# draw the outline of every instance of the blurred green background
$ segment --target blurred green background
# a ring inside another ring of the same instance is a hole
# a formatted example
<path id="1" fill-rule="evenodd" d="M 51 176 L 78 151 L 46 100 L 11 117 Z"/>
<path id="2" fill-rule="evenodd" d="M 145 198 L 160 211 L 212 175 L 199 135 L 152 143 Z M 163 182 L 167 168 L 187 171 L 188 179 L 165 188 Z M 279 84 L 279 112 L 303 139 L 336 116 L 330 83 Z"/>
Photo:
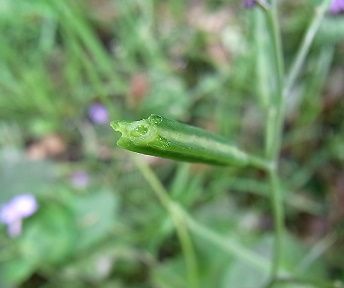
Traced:
<path id="1" fill-rule="evenodd" d="M 5 205 L 13 196 L 28 193 L 36 197 L 40 207 L 33 216 L 24 219 L 21 234 L 15 237 L 8 236 L 6 225 L 0 224 L 0 287 L 188 287 L 183 253 L 171 220 L 132 161 L 130 152 L 121 150 L 114 145 L 119 136 L 109 127 L 109 121 L 117 119 L 135 120 L 157 113 L 222 134 L 248 151 L 263 154 L 264 114 L 272 76 L 268 38 L 262 15 L 255 9 L 245 10 L 240 1 L 211 0 L 0 0 L 0 204 Z M 323 280 L 344 280 L 344 100 L 344 16 L 327 14 L 319 31 L 300 80 L 289 98 L 281 162 L 288 232 L 285 241 L 284 267 L 295 274 Z M 234 239 L 269 259 L 272 247 L 272 221 L 268 196 L 269 190 L 263 174 L 252 169 L 215 167 L 177 162 L 142 156 L 142 160 L 152 167 L 174 200 L 187 209 L 194 218 L 223 236 Z M 265 282 L 267 276 L 236 257 L 225 253 L 203 239 L 191 235 L 195 247 L 200 287 L 254 288 Z M 281 1 L 281 20 L 285 58 L 288 69 L 317 1 Z M 285 287 L 314 287 L 293 284 Z"/>

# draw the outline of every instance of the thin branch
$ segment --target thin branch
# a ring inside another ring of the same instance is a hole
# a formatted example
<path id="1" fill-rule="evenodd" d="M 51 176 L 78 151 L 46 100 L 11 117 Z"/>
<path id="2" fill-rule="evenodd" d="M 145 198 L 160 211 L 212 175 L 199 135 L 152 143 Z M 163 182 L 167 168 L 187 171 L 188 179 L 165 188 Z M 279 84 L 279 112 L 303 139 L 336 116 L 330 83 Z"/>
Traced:
<path id="1" fill-rule="evenodd" d="M 288 97 L 289 94 L 294 85 L 297 78 L 300 74 L 303 64 L 312 44 L 316 34 L 324 17 L 330 3 L 330 0 L 325 0 L 316 8 L 314 16 L 304 36 L 295 58 L 288 74 L 283 92 L 283 97 Z"/>
<path id="2" fill-rule="evenodd" d="M 170 215 L 176 229 L 177 235 L 179 238 L 181 244 L 185 259 L 185 263 L 187 268 L 188 274 L 188 279 L 189 287 L 195 288 L 199 287 L 198 274 L 198 270 L 195 252 L 186 224 L 181 215 L 175 207 L 177 205 L 169 196 L 167 192 L 159 180 L 149 166 L 136 157 L 133 157 L 134 162 L 141 173 L 149 184 L 164 208 L 165 208 Z"/>

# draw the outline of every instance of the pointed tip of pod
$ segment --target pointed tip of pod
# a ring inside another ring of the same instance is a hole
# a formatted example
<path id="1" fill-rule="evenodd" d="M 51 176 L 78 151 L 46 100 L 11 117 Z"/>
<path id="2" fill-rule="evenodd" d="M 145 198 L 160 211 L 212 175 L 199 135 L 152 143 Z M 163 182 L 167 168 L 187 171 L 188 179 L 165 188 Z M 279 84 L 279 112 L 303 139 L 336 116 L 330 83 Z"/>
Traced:
<path id="1" fill-rule="evenodd" d="M 122 134 L 120 138 L 117 143 L 120 147 L 127 146 L 123 144 L 130 142 L 136 145 L 143 145 L 155 140 L 157 138 L 157 134 L 155 124 L 157 124 L 157 121 L 161 121 L 158 115 L 151 115 L 148 119 L 144 119 L 139 121 L 130 122 L 120 121 L 113 121 L 109 124 L 114 130 L 119 132 Z"/>
<path id="2" fill-rule="evenodd" d="M 163 121 L 163 117 L 155 114 L 151 114 L 147 119 L 151 124 L 156 125 L 162 122 Z"/>
<path id="3" fill-rule="evenodd" d="M 118 132 L 121 132 L 122 134 L 123 126 L 123 121 L 112 121 L 111 120 L 110 125 L 112 128 L 113 129 Z"/>
<path id="4" fill-rule="evenodd" d="M 153 125 L 153 126 L 158 124 L 162 122 L 163 121 L 163 117 L 155 114 L 151 114 L 147 119 L 143 119 L 138 121 L 131 122 L 119 121 L 111 121 L 110 125 L 114 130 L 123 134 L 124 134 L 129 131 L 127 129 L 132 130 L 132 128 L 136 128 L 134 134 L 143 134 L 148 131 L 147 130 L 148 126 Z"/>
<path id="5" fill-rule="evenodd" d="M 121 133 L 123 138 L 124 137 L 139 137 L 143 136 L 148 133 L 148 132 L 150 128 L 150 123 L 145 119 L 143 119 L 143 120 L 131 122 L 119 121 L 113 121 L 109 124 L 114 130 Z"/>

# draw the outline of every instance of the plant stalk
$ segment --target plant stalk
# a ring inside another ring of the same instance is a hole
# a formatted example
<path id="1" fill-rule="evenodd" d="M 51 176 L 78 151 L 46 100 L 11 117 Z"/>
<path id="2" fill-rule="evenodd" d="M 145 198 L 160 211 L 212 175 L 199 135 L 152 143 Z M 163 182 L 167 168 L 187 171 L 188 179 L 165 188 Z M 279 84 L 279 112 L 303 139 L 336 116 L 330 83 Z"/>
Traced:
<path id="1" fill-rule="evenodd" d="M 282 192 L 280 188 L 279 177 L 276 169 L 271 169 L 269 172 L 269 178 L 271 189 L 271 204 L 273 212 L 275 231 L 274 230 L 275 236 L 274 250 L 271 269 L 271 279 L 275 279 L 279 274 L 282 262 L 283 243 L 283 239 L 285 230 L 284 223 L 284 216 L 283 201 Z"/>
<path id="2" fill-rule="evenodd" d="M 285 86 L 283 92 L 283 97 L 288 97 L 292 88 L 294 85 L 297 78 L 300 74 L 303 64 L 312 44 L 318 30 L 328 8 L 330 0 L 325 0 L 316 8 L 314 16 L 304 36 L 295 58 L 291 67 L 288 75 L 286 79 Z"/>
<path id="3" fill-rule="evenodd" d="M 269 172 L 269 180 L 271 188 L 271 201 L 273 213 L 275 229 L 275 237 L 274 252 L 271 270 L 271 284 L 277 279 L 281 267 L 283 247 L 283 236 L 285 232 L 283 201 L 283 197 L 280 185 L 278 170 L 278 165 L 281 146 L 284 118 L 284 114 L 285 98 L 290 91 L 300 73 L 303 64 L 322 20 L 329 4 L 330 0 L 324 0 L 318 9 L 306 33 L 286 81 L 284 84 L 284 65 L 282 45 L 279 23 L 278 23 L 277 0 L 272 0 L 271 9 L 262 9 L 265 13 L 272 41 L 273 50 L 276 74 L 276 96 L 271 101 L 269 106 L 266 127 L 266 154 L 267 158 L 273 165 Z"/>
<path id="4" fill-rule="evenodd" d="M 166 210 L 169 214 L 174 224 L 176 231 L 178 237 L 184 254 L 188 280 L 188 287 L 194 288 L 198 288 L 199 286 L 198 268 L 197 265 L 196 257 L 193 245 L 187 226 L 186 222 L 183 218 L 181 213 L 175 207 L 177 204 L 172 200 L 170 198 L 167 192 L 159 180 L 148 166 L 137 158 L 138 157 L 133 157 L 134 162 L 141 173 L 147 181 L 151 186 L 153 191 L 162 205 Z"/>
<path id="5" fill-rule="evenodd" d="M 136 158 L 134 158 L 135 163 L 141 173 L 149 184 L 161 203 L 168 211 L 171 217 L 175 217 L 183 220 L 183 222 L 190 231 L 212 244 L 223 251 L 240 259 L 242 259 L 256 268 L 265 273 L 269 271 L 269 261 L 265 258 L 246 248 L 233 239 L 223 237 L 195 220 L 177 203 L 169 197 L 168 193 L 150 167 Z M 283 271 L 284 275 L 289 275 L 288 271 Z"/>
<path id="6" fill-rule="evenodd" d="M 274 231 L 275 237 L 272 263 L 271 268 L 271 281 L 277 278 L 281 268 L 283 245 L 284 230 L 285 230 L 282 192 L 280 187 L 278 171 L 278 166 L 281 143 L 283 123 L 284 105 L 283 93 L 284 79 L 284 63 L 282 45 L 279 23 L 278 24 L 277 0 L 272 0 L 271 7 L 270 9 L 264 10 L 266 16 L 268 27 L 272 41 L 274 60 L 276 75 L 276 90 L 275 97 L 270 99 L 266 121 L 266 156 L 272 165 L 271 169 L 268 170 L 268 174 L 271 190 L 271 203 L 274 221 Z"/>

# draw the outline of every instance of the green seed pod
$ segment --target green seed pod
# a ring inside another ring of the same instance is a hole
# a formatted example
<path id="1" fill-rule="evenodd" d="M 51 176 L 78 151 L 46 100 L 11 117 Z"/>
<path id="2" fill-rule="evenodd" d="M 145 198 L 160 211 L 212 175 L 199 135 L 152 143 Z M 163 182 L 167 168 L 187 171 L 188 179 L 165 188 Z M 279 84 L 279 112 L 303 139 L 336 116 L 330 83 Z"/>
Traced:
<path id="1" fill-rule="evenodd" d="M 125 149 L 139 153 L 190 162 L 196 162 L 219 165 L 229 165 L 234 164 L 243 165 L 247 165 L 251 164 L 262 168 L 266 168 L 266 163 L 260 159 L 250 155 L 227 143 L 226 139 L 202 129 L 188 125 L 156 115 L 152 115 L 147 119 L 132 122 L 114 121 L 110 124 L 114 130 L 121 132 L 122 137 L 118 140 L 117 145 Z"/>

